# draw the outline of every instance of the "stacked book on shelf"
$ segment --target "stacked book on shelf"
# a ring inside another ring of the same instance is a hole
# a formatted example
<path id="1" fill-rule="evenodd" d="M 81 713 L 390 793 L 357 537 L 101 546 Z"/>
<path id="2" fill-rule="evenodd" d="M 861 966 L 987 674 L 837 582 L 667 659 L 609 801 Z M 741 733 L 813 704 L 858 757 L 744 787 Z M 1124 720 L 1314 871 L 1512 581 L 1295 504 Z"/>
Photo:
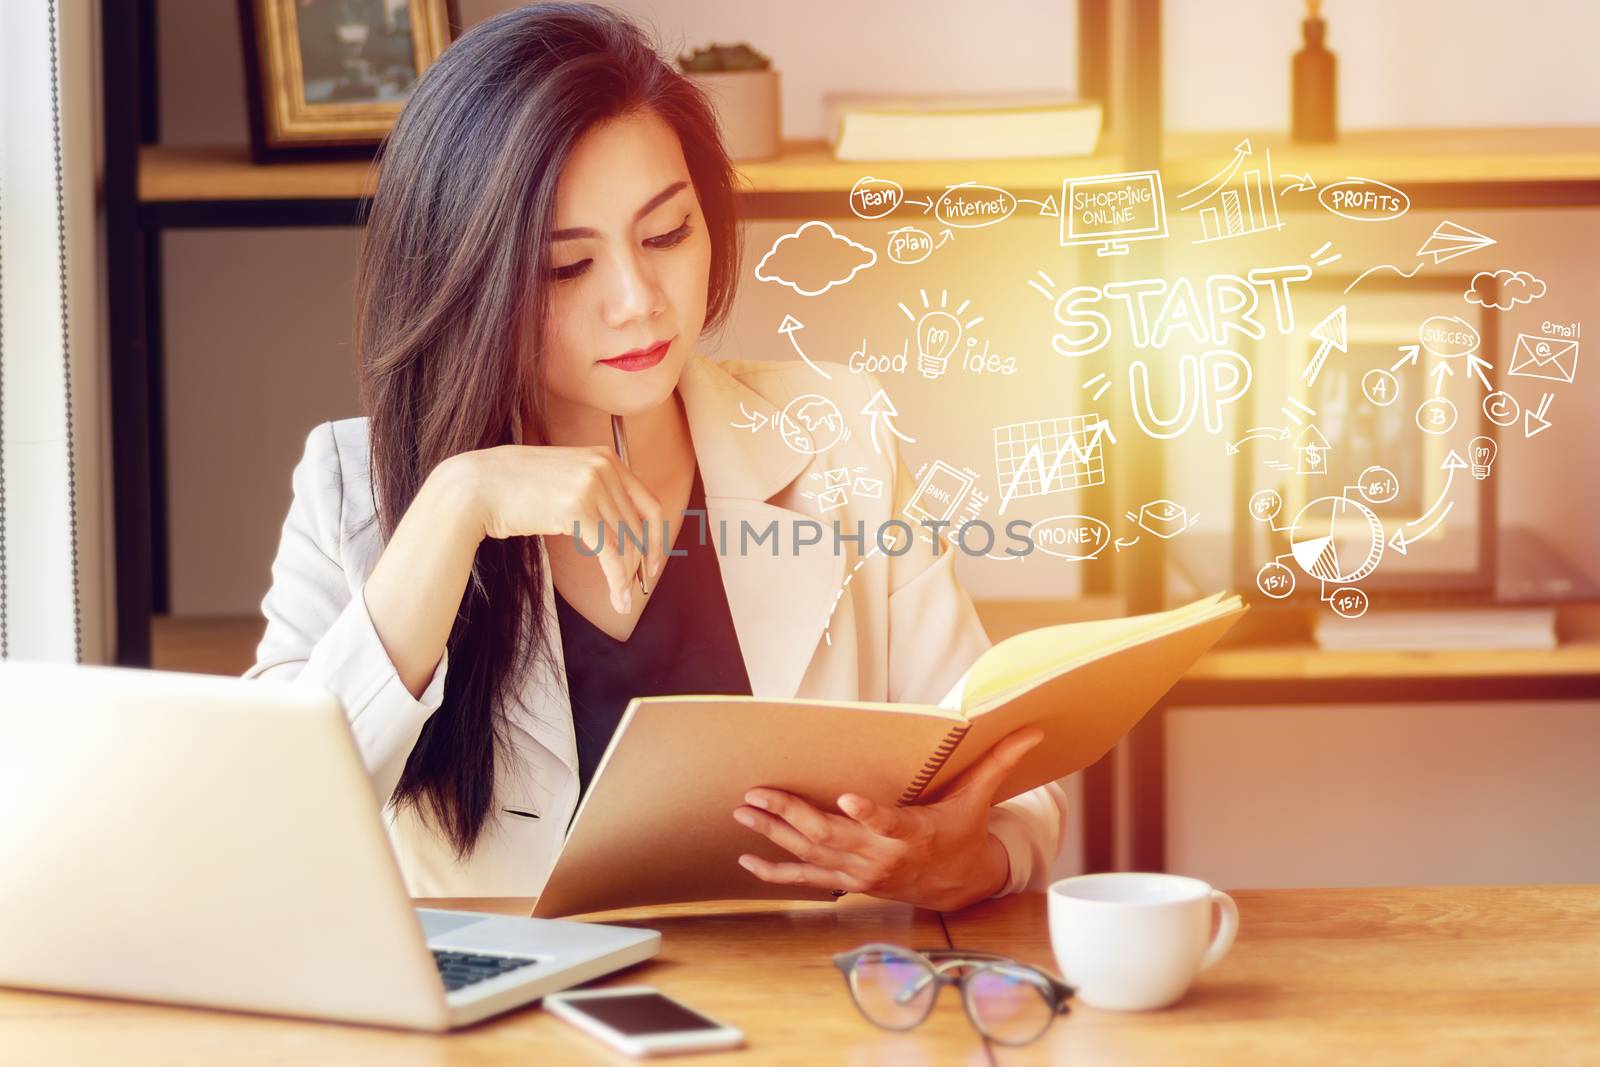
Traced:
<path id="1" fill-rule="evenodd" d="M 1101 104 L 1058 93 L 1019 93 L 936 96 L 842 93 L 825 96 L 827 139 L 837 160 L 912 160 L 1005 159 L 1086 156 L 1095 152 L 1102 124 Z"/>

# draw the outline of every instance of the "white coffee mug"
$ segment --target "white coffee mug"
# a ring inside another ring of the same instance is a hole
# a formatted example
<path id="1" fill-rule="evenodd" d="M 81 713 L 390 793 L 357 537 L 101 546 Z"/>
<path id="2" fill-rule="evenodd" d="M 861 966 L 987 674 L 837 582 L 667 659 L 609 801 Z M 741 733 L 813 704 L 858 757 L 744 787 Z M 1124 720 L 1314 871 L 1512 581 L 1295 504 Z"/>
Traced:
<path id="1" fill-rule="evenodd" d="M 1076 988 L 1078 999 L 1094 1007 L 1118 1010 L 1150 1010 L 1164 1007 L 1181 999 L 1196 975 L 1221 960 L 1232 946 L 1238 927 L 1238 912 L 1233 898 L 1198 879 L 1165 873 L 1113 872 L 1065 878 L 1048 887 L 1048 913 L 1052 946 L 1062 976 Z M 1214 937 L 1211 933 L 1212 902 L 1221 907 L 1221 923 Z"/>

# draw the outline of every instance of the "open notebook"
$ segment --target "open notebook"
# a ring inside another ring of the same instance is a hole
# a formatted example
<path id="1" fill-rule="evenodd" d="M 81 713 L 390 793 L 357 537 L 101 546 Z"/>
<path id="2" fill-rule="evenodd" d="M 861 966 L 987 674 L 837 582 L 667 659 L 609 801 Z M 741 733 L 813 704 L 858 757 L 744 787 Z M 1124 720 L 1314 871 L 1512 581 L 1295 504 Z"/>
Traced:
<path id="1" fill-rule="evenodd" d="M 1047 736 L 1017 766 L 995 794 L 996 803 L 1087 767 L 1108 752 L 1245 610 L 1238 597 L 1218 594 L 1175 610 L 1128 618 L 1051 626 L 1014 636 L 986 650 L 939 705 L 711 696 L 652 697 L 632 700 L 604 756 L 532 915 L 544 917 L 663 902 L 748 898 L 827 899 L 827 891 L 765 883 L 736 863 L 744 851 L 783 862 L 794 857 L 731 817 L 747 789 L 761 785 L 789 791 L 830 812 L 841 793 L 856 792 L 883 803 L 913 804 L 939 797 L 942 788 L 1005 736 L 1029 724 L 1040 724 Z"/>

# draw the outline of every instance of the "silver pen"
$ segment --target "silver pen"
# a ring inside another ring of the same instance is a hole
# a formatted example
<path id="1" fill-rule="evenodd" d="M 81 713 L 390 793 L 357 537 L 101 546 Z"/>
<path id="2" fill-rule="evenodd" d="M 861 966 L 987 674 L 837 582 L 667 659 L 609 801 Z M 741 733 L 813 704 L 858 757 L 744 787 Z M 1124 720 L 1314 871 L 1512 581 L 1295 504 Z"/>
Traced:
<path id="1" fill-rule="evenodd" d="M 631 471 L 623 417 L 612 413 L 610 417 L 614 451 L 623 465 Z M 650 592 L 646 578 L 644 563 L 641 559 L 636 574 L 642 593 L 647 596 Z M 622 543 L 620 528 L 618 534 L 619 549 Z M 649 536 L 648 525 L 645 533 L 647 541 Z"/>

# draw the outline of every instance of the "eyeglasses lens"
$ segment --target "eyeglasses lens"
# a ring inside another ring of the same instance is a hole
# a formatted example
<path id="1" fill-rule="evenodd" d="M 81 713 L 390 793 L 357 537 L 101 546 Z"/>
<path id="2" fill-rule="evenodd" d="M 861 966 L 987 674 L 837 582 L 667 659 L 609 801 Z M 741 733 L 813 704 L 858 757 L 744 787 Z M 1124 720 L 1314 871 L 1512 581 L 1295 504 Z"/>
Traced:
<path id="1" fill-rule="evenodd" d="M 857 958 L 849 974 L 851 990 L 863 1013 L 876 1024 L 891 1029 L 907 1029 L 916 1025 L 925 1017 L 940 987 L 929 968 L 917 960 L 888 952 L 868 952 Z"/>
<path id="2" fill-rule="evenodd" d="M 965 992 L 971 1016 L 985 1035 L 996 1041 L 1007 1044 L 1024 1044 L 1037 1038 L 1051 1022 L 1053 1010 L 1048 997 L 1035 981 L 1018 970 L 1001 965 L 989 965 L 975 970 L 967 980 Z"/>

